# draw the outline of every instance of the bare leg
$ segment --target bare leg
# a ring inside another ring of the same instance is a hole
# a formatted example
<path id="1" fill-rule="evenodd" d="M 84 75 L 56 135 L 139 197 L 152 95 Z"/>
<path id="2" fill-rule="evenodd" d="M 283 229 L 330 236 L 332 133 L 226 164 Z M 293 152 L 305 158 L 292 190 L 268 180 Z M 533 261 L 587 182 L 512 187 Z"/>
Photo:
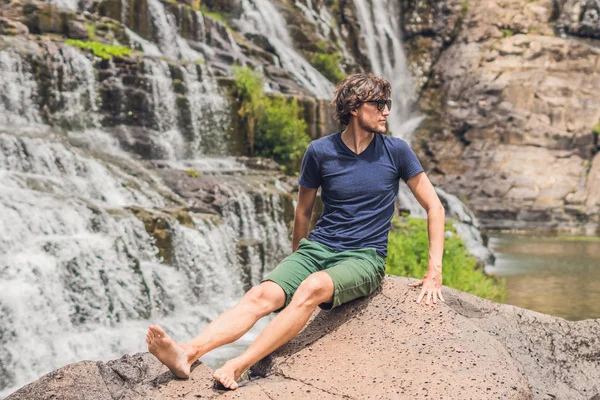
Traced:
<path id="1" fill-rule="evenodd" d="M 248 368 L 290 340 L 300 332 L 317 306 L 321 303 L 331 301 L 334 293 L 334 286 L 330 276 L 324 272 L 318 272 L 311 275 L 300 285 L 289 306 L 285 309 L 275 318 L 268 325 L 249 348 L 240 356 L 226 362 L 224 366 L 216 371 L 214 375 L 215 379 L 222 383 L 228 389 L 237 389 L 236 379 Z"/>
<path id="2" fill-rule="evenodd" d="M 146 339 L 149 352 L 165 365 L 179 378 L 188 378 L 191 365 L 200 357 L 215 348 L 234 341 L 241 337 L 255 324 L 258 319 L 283 306 L 285 302 L 285 294 L 282 288 L 273 282 L 267 281 L 251 289 L 237 305 L 222 314 L 207 326 L 204 331 L 191 341 L 184 344 L 177 343 L 158 326 L 154 325 L 149 327 Z"/>

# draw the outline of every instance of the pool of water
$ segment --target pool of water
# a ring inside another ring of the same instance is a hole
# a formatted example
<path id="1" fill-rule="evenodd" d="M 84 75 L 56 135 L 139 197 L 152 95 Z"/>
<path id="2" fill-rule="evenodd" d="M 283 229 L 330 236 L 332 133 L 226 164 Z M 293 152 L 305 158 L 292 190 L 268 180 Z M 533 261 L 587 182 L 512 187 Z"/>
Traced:
<path id="1" fill-rule="evenodd" d="M 491 233 L 489 245 L 497 257 L 495 266 L 486 268 L 486 272 L 504 277 L 507 283 L 507 295 L 505 303 L 571 320 L 581 320 L 591 318 L 600 318 L 600 237 L 533 236 Z"/>

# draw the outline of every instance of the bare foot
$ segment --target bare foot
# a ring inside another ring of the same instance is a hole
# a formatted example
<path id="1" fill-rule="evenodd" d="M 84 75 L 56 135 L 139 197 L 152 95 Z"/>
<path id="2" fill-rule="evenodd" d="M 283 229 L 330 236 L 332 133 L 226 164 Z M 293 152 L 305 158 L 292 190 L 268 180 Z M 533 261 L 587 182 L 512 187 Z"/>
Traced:
<path id="1" fill-rule="evenodd" d="M 148 345 L 148 351 L 154 355 L 160 362 L 167 366 L 176 377 L 185 379 L 189 378 L 191 364 L 188 359 L 190 354 L 184 347 L 173 340 L 170 336 L 165 333 L 163 329 L 156 325 L 149 326 L 146 338 Z"/>
<path id="2" fill-rule="evenodd" d="M 241 376 L 241 372 L 232 360 L 225 363 L 221 368 L 216 370 L 214 374 L 214 379 L 220 382 L 225 388 L 229 389 L 234 390 L 238 388 L 238 383 L 235 381 Z"/>

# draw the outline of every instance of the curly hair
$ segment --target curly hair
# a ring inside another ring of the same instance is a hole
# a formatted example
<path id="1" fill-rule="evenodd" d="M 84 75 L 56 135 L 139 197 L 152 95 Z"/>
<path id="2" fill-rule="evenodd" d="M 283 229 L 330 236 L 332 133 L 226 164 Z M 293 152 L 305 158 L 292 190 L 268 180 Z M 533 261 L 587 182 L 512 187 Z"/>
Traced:
<path id="1" fill-rule="evenodd" d="M 335 113 L 334 118 L 343 125 L 348 125 L 352 111 L 358 108 L 363 102 L 371 100 L 388 99 L 391 94 L 391 86 L 389 82 L 383 78 L 375 75 L 371 73 L 367 74 L 360 73 L 350 75 L 340 82 L 335 90 L 332 102 L 335 108 Z"/>

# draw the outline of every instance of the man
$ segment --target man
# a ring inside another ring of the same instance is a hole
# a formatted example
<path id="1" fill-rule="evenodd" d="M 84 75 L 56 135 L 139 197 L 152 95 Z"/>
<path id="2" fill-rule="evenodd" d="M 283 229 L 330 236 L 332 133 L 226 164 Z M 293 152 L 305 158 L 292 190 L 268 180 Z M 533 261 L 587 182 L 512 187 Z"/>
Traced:
<path id="1" fill-rule="evenodd" d="M 422 287 L 417 303 L 427 294 L 426 305 L 443 299 L 441 292 L 444 231 L 444 210 L 432 186 L 415 155 L 405 141 L 383 135 L 386 131 L 386 120 L 391 106 L 389 82 L 373 75 L 355 74 L 348 77 L 337 86 L 333 102 L 336 108 L 336 119 L 347 126 L 345 130 L 311 142 L 304 156 L 299 182 L 300 188 L 293 229 L 293 253 L 282 261 L 260 284 L 248 291 L 238 304 L 218 317 L 197 337 L 185 344 L 178 344 L 158 326 L 150 326 L 147 336 L 148 349 L 179 378 L 188 378 L 193 362 L 210 350 L 238 339 L 250 329 L 258 319 L 277 310 L 282 310 L 269 324 L 243 354 L 227 362 L 215 372 L 214 378 L 230 389 L 237 389 L 237 380 L 244 371 L 291 339 L 302 329 L 317 306 L 330 309 L 353 299 L 371 294 L 379 285 L 384 276 L 388 236 L 400 179 L 405 180 L 419 202 L 427 211 L 430 243 L 428 271 L 423 279 L 410 285 Z M 314 230 L 307 235 L 318 186 L 322 187 L 323 214 Z"/>

